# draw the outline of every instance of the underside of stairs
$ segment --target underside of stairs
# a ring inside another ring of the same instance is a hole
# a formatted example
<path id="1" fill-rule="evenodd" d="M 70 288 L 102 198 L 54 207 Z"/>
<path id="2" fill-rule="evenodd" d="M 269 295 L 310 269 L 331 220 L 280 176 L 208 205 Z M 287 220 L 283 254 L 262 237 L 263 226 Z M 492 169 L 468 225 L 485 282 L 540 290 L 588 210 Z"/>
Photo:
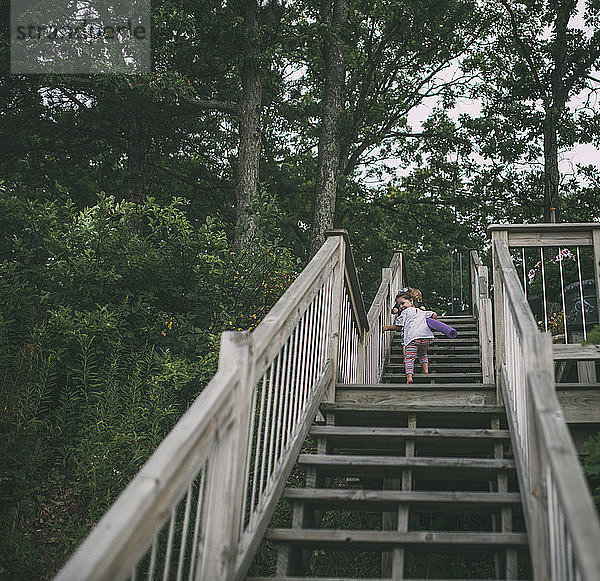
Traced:
<path id="1" fill-rule="evenodd" d="M 441 319 L 460 331 L 453 341 L 438 334 L 429 351 L 430 374 L 421 374 L 417 364 L 414 384 L 406 385 L 400 339 L 395 336 L 381 385 L 338 385 L 335 402 L 321 404 L 322 421 L 314 424 L 247 579 L 299 580 L 388 579 L 524 579 L 531 577 L 527 537 L 504 409 L 495 403 L 495 386 L 483 384 L 476 320 L 468 316 Z"/>

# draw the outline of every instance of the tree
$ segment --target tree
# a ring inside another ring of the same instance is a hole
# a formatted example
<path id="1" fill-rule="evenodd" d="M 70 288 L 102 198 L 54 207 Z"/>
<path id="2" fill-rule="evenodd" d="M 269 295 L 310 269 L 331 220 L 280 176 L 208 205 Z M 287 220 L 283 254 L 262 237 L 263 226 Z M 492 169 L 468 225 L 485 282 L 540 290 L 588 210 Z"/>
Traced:
<path id="1" fill-rule="evenodd" d="M 345 181 L 352 178 L 359 166 L 377 162 L 388 157 L 401 157 L 409 139 L 434 139 L 436 134 L 413 132 L 407 122 L 408 113 L 426 99 L 442 95 L 451 100 L 451 95 L 469 80 L 465 77 L 444 78 L 441 73 L 476 41 L 486 24 L 485 15 L 478 12 L 476 4 L 469 0 L 454 2 L 391 2 L 381 0 L 368 6 L 358 2 L 349 2 L 343 10 L 347 12 L 346 22 L 342 27 L 331 22 L 325 30 L 323 57 L 305 50 L 308 71 L 307 80 L 315 85 L 312 95 L 317 99 L 316 88 L 324 78 L 325 90 L 321 100 L 319 149 L 312 243 L 313 252 L 322 238 L 323 226 L 330 227 L 334 224 L 335 198 L 324 185 L 333 183 L 335 173 L 328 167 L 333 156 L 338 155 L 337 172 Z M 319 222 L 325 214 L 322 208 L 327 208 L 331 219 Z M 344 58 L 333 59 L 336 49 Z M 331 130 L 334 120 L 338 126 L 335 132 Z M 341 105 L 337 105 L 338 94 L 342 97 Z M 338 48 L 333 40 L 344 43 Z M 328 87 L 340 89 L 329 92 Z M 330 136 L 337 135 L 337 142 Z"/>
<path id="2" fill-rule="evenodd" d="M 500 0 L 504 11 L 497 14 L 496 37 L 479 56 L 478 68 L 483 77 L 483 82 L 477 90 L 478 96 L 484 98 L 484 113 L 493 117 L 496 130 L 504 124 L 506 132 L 504 139 L 510 159 L 514 160 L 521 156 L 531 163 L 539 153 L 534 143 L 536 138 L 542 138 L 541 154 L 543 158 L 543 200 L 544 220 L 553 222 L 560 219 L 560 195 L 559 149 L 561 145 L 570 146 L 580 140 L 590 139 L 576 129 L 579 114 L 568 109 L 569 100 L 576 95 L 595 90 L 594 85 L 598 81 L 591 76 L 600 63 L 600 27 L 598 27 L 600 8 L 596 3 L 586 3 L 584 15 L 578 15 L 585 24 L 577 25 L 577 2 L 573 0 L 526 0 L 520 1 Z M 488 9 L 493 10 L 498 6 L 492 3 Z"/>
<path id="3" fill-rule="evenodd" d="M 242 97 L 239 104 L 239 139 L 235 189 L 236 199 L 236 230 L 235 239 L 237 247 L 242 248 L 254 237 L 256 228 L 256 217 L 252 215 L 251 203 L 258 193 L 261 144 L 262 80 L 260 34 L 258 19 L 259 13 L 257 0 L 245 0 L 243 7 L 244 28 L 240 72 L 242 88 Z"/>
<path id="4" fill-rule="evenodd" d="M 324 231 L 333 228 L 337 189 L 337 179 L 340 149 L 339 123 L 345 79 L 345 70 L 343 52 L 342 28 L 346 20 L 348 11 L 348 0 L 322 0 L 321 9 L 321 18 L 323 34 L 323 54 L 325 66 L 325 80 L 323 93 L 321 119 L 321 130 L 319 140 L 313 223 L 313 235 L 311 241 L 311 255 L 315 254 L 324 241 Z"/>

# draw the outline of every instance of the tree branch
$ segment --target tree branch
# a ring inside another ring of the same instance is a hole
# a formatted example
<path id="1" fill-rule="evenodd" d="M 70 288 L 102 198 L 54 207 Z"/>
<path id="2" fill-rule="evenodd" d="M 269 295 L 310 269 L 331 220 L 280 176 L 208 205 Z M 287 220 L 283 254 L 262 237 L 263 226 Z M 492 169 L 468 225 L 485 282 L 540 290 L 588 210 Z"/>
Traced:
<path id="1" fill-rule="evenodd" d="M 539 76 L 538 71 L 534 63 L 531 55 L 531 51 L 520 36 L 517 19 L 507 0 L 500 0 L 501 3 L 505 8 L 509 14 L 513 31 L 514 39 L 527 63 L 531 73 L 533 76 L 541 98 L 545 100 L 547 96 L 546 89 Z"/>
<path id="2" fill-rule="evenodd" d="M 586 74 L 594 64 L 600 57 L 600 34 L 598 31 L 592 38 L 590 42 L 588 57 L 580 61 L 571 75 L 569 75 L 565 81 L 565 85 L 569 92 L 577 80 L 581 78 L 588 78 L 596 82 L 600 82 L 600 80 Z"/>
<path id="3" fill-rule="evenodd" d="M 233 114 L 237 114 L 239 109 L 237 103 L 226 102 L 213 100 L 209 100 L 197 98 L 188 97 L 184 98 L 185 102 L 194 106 L 202 110 L 213 110 Z"/>

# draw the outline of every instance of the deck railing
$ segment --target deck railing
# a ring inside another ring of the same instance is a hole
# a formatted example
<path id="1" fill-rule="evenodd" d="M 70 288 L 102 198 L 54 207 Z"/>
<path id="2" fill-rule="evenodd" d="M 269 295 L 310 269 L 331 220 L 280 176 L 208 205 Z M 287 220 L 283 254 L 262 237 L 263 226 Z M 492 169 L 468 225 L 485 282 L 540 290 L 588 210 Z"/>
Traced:
<path id="1" fill-rule="evenodd" d="M 553 351 L 550 334 L 540 330 L 528 303 L 509 249 L 515 246 L 563 247 L 576 234 L 578 243 L 597 241 L 598 223 L 574 228 L 569 225 L 491 226 L 494 270 L 494 296 L 497 372 L 511 429 L 511 435 L 526 518 L 535 580 L 573 580 L 596 581 L 600 572 L 600 525 L 554 386 Z M 599 256 L 595 255 L 596 266 Z"/>
<path id="2" fill-rule="evenodd" d="M 376 367 L 365 375 L 365 347 L 369 327 L 347 234 L 342 231 L 334 231 L 304 270 L 253 332 L 223 332 L 218 371 L 208 385 L 57 576 L 56 580 L 187 579 L 214 581 L 243 579 L 321 402 L 334 397 L 336 381 L 350 382 L 379 371 Z M 370 341 L 377 341 L 371 332 Z"/>
<path id="3" fill-rule="evenodd" d="M 470 251 L 470 258 L 471 286 L 472 308 L 473 316 L 477 319 L 478 325 L 480 356 L 482 368 L 482 382 L 487 384 L 494 383 L 493 350 L 492 305 L 488 290 L 489 283 L 488 278 L 488 268 L 481 261 L 476 251 Z"/>
<path id="4" fill-rule="evenodd" d="M 368 329 L 365 339 L 364 356 L 363 375 L 359 378 L 363 383 L 370 384 L 380 383 L 382 377 L 384 364 L 391 348 L 392 333 L 382 332 L 383 326 L 391 324 L 392 320 L 391 310 L 395 302 L 396 295 L 400 288 L 406 286 L 404 281 L 405 271 L 402 252 L 398 251 L 394 254 L 389 266 L 382 269 L 382 280 L 368 313 L 367 318 Z"/>

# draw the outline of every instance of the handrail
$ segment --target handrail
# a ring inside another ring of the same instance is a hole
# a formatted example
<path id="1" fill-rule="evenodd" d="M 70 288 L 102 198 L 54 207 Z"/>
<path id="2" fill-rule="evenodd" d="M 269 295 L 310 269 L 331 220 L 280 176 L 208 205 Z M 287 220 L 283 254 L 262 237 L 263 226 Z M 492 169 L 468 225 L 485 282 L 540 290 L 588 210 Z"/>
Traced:
<path id="1" fill-rule="evenodd" d="M 253 332 L 223 332 L 218 371 L 189 409 L 59 573 L 56 580 L 117 580 L 159 576 L 178 579 L 237 580 L 243 579 L 321 402 L 334 397 L 336 381 L 355 381 L 364 375 L 366 336 L 372 337 L 347 234 L 343 231 L 331 232 L 319 251 Z"/>
<path id="2" fill-rule="evenodd" d="M 496 342 L 501 351 L 497 360 L 497 370 L 508 417 L 530 541 L 530 547 L 535 579 L 544 581 L 569 579 L 596 580 L 600 569 L 600 524 L 561 408 L 555 392 L 550 334 L 540 332 L 530 310 L 509 252 L 507 231 L 492 230 L 492 247 L 494 266 L 494 288 L 496 316 Z"/>
<path id="3" fill-rule="evenodd" d="M 470 252 L 472 309 L 473 314 L 478 320 L 478 325 L 480 356 L 482 368 L 482 383 L 494 383 L 493 348 L 492 313 L 492 305 L 488 290 L 488 269 L 481 261 L 477 252 L 474 250 Z"/>
<path id="4" fill-rule="evenodd" d="M 382 269 L 382 280 L 368 313 L 367 320 L 369 328 L 364 341 L 364 358 L 363 373 L 361 378 L 362 382 L 369 384 L 379 383 L 383 374 L 384 365 L 391 348 L 391 334 L 383 332 L 382 327 L 391 323 L 391 310 L 395 302 L 395 297 L 399 289 L 405 286 L 405 271 L 402 251 L 395 251 L 389 266 Z"/>
<path id="5" fill-rule="evenodd" d="M 345 244 L 345 252 L 344 263 L 348 289 L 357 323 L 359 334 L 362 334 L 368 330 L 369 326 L 367 320 L 367 315 L 365 307 L 360 283 L 354 259 L 349 236 L 347 230 L 332 230 L 325 233 L 326 237 L 335 236 L 343 236 Z"/>

